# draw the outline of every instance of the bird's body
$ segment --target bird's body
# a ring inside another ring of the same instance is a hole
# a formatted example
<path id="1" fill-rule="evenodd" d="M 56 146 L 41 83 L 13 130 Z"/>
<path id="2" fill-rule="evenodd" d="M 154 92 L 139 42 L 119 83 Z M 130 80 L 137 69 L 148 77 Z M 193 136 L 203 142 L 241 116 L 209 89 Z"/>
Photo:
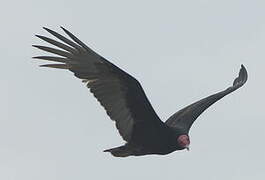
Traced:
<path id="1" fill-rule="evenodd" d="M 165 129 L 161 129 L 160 131 L 156 130 L 158 132 L 156 136 L 149 137 L 145 137 L 145 133 L 144 132 L 142 137 L 140 132 L 138 135 L 137 133 L 137 137 L 132 139 L 131 142 L 126 143 L 125 145 L 117 148 L 113 148 L 109 150 L 105 150 L 105 152 L 110 152 L 115 155 L 115 152 L 120 152 L 120 150 L 127 153 L 128 154 L 137 156 L 141 155 L 154 154 L 158 154 L 163 155 L 168 154 L 177 150 L 181 150 L 186 148 L 184 147 L 179 146 L 176 142 L 179 133 L 180 132 L 170 127 L 165 127 Z M 133 143 L 136 142 L 138 143 Z"/>
<path id="2" fill-rule="evenodd" d="M 116 122 L 116 126 L 120 134 L 127 143 L 122 146 L 106 150 L 104 152 L 109 152 L 113 155 L 118 157 L 137 156 L 151 154 L 158 154 L 163 155 L 173 152 L 177 150 L 188 149 L 190 142 L 188 135 L 190 128 L 199 115 L 215 102 L 239 88 L 247 81 L 247 72 L 244 66 L 242 65 L 238 76 L 234 81 L 233 85 L 225 90 L 209 96 L 186 107 L 174 114 L 164 123 L 155 112 L 147 98 L 141 85 L 136 79 L 113 64 L 92 50 L 67 30 L 62 28 L 71 39 L 69 39 L 49 29 L 43 28 L 63 42 L 60 42 L 43 36 L 37 35 L 41 39 L 62 49 L 57 49 L 44 46 L 33 46 L 43 50 L 60 56 L 38 56 L 33 58 L 57 62 L 60 64 L 47 64 L 41 66 L 62 69 L 67 69 L 73 72 L 75 76 L 83 80 L 87 86 L 106 111 L 110 118 Z"/>

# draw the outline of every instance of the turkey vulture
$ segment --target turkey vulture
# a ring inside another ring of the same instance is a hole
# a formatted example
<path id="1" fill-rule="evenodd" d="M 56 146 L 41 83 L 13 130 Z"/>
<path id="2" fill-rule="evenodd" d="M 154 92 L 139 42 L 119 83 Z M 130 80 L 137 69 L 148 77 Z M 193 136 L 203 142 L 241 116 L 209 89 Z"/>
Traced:
<path id="1" fill-rule="evenodd" d="M 52 30 L 43 28 L 62 42 L 43 36 L 35 35 L 39 38 L 55 46 L 60 49 L 37 45 L 32 45 L 37 48 L 54 54 L 58 56 L 38 56 L 33 58 L 44 60 L 58 62 L 55 64 L 49 64 L 41 65 L 41 67 L 46 67 L 64 69 L 70 70 L 77 77 L 83 80 L 83 81 L 103 107 L 110 118 L 114 121 L 121 136 L 126 141 L 125 145 L 105 150 L 104 152 L 109 152 L 114 156 L 118 157 L 137 156 L 151 154 L 156 154 L 165 155 L 177 150 L 188 149 L 190 144 L 189 131 L 193 123 L 198 117 L 204 111 L 215 102 L 244 85 L 248 76 L 245 68 L 242 64 L 238 77 L 234 81 L 232 86 L 222 91 L 200 100 L 180 110 L 174 114 L 165 122 L 161 121 L 148 100 L 140 83 L 133 77 L 95 52 L 82 42 L 69 31 L 62 27 L 63 30 L 70 38 L 65 37 Z"/>

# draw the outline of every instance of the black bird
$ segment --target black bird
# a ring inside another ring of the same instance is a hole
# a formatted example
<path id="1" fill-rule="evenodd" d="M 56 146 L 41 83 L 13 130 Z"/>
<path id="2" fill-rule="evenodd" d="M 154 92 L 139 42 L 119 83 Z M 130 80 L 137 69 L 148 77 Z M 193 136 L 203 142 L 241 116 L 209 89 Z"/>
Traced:
<path id="1" fill-rule="evenodd" d="M 38 56 L 33 58 L 57 62 L 57 64 L 49 64 L 41 65 L 41 67 L 47 67 L 71 70 L 75 76 L 83 80 L 83 81 L 104 108 L 111 119 L 115 121 L 118 130 L 123 139 L 127 142 L 125 145 L 106 150 L 103 152 L 109 152 L 114 156 L 118 157 L 137 156 L 151 154 L 156 154 L 165 155 L 177 150 L 189 149 L 190 140 L 188 133 L 193 123 L 198 117 L 202 113 L 211 105 L 228 94 L 243 86 L 246 81 L 248 76 L 245 68 L 242 64 L 238 77 L 234 81 L 232 86 L 222 91 L 200 100 L 182 109 L 171 116 L 165 123 L 161 121 L 148 100 L 143 89 L 138 81 L 133 77 L 92 50 L 71 33 L 67 30 L 61 27 L 66 34 L 70 37 L 70 39 L 63 36 L 52 30 L 45 28 L 48 32 L 60 40 L 61 42 L 54 40 L 44 36 L 36 35 L 39 38 L 61 49 L 52 48 L 44 46 L 32 45 L 39 49 L 55 54 L 60 56 Z"/>

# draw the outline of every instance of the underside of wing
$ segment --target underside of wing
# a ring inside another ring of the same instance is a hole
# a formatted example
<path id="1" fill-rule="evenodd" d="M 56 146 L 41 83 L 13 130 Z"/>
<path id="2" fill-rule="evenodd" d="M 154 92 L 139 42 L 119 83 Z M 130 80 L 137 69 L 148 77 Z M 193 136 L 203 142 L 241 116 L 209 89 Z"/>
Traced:
<path id="1" fill-rule="evenodd" d="M 195 120 L 209 107 L 217 101 L 234 91 L 243 86 L 247 80 L 248 76 L 246 69 L 242 64 L 240 69 L 239 76 L 234 80 L 233 85 L 225 90 L 212 95 L 198 101 L 182 109 L 176 113 L 171 116 L 166 122 L 167 125 L 171 127 L 180 128 L 187 132 L 188 133 L 190 128 Z"/>
<path id="2" fill-rule="evenodd" d="M 53 56 L 38 56 L 32 58 L 56 62 L 56 63 L 41 65 L 43 67 L 66 69 L 72 71 L 75 76 L 83 80 L 87 85 L 87 86 L 107 112 L 111 119 L 116 122 L 116 126 L 124 140 L 128 142 L 131 141 L 133 134 L 143 130 L 140 128 L 146 128 L 147 123 L 151 127 L 158 128 L 162 126 L 162 122 L 156 114 L 146 96 L 139 82 L 134 78 L 92 50 L 66 29 L 62 28 L 64 31 L 71 39 L 69 39 L 47 28 L 43 28 L 47 31 L 61 41 L 58 41 L 44 36 L 36 35 L 36 36 L 45 41 L 55 46 L 57 48 L 35 45 L 33 45 L 34 47 L 53 54 Z M 145 129 L 145 134 L 152 137 L 152 132 Z"/>

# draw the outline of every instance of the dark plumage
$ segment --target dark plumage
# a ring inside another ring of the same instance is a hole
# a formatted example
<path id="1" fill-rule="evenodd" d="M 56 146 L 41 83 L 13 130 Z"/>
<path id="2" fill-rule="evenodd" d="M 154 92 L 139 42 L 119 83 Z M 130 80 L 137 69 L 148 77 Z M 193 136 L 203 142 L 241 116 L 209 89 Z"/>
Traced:
<path id="1" fill-rule="evenodd" d="M 115 121 L 117 129 L 122 137 L 127 143 L 122 146 L 106 150 L 104 152 L 110 152 L 113 156 L 124 157 L 132 155 L 161 154 L 167 154 L 177 150 L 188 148 L 190 142 L 188 134 L 191 126 L 198 116 L 211 105 L 228 94 L 241 87 L 247 80 L 247 72 L 244 66 L 242 65 L 238 76 L 234 81 L 233 85 L 225 90 L 205 98 L 186 107 L 174 114 L 164 123 L 160 119 L 155 112 L 147 98 L 143 89 L 140 84 L 136 79 L 113 64 L 92 50 L 67 30 L 62 27 L 63 31 L 72 39 L 69 39 L 47 28 L 43 28 L 46 30 L 61 41 L 61 42 L 39 35 L 35 35 L 39 38 L 55 46 L 59 49 L 36 45 L 32 45 L 39 49 L 55 54 L 60 56 L 38 56 L 32 58 L 58 62 L 58 64 L 50 64 L 40 65 L 43 67 L 47 67 L 63 69 L 67 69 L 73 72 L 75 76 L 83 80 L 99 102 L 105 109 L 110 118 Z"/>

